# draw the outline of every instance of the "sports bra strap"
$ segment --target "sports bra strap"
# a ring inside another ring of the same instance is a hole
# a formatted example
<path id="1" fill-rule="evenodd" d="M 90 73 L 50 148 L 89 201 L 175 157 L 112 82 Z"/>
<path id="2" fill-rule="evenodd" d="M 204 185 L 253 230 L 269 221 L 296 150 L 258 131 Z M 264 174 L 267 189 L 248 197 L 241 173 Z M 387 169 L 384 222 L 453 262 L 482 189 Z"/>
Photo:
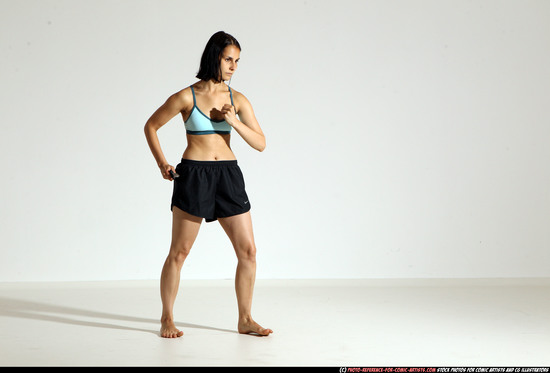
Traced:
<path id="1" fill-rule="evenodd" d="M 232 106 L 234 106 L 233 99 L 232 91 L 230 87 L 228 86 L 230 94 L 231 102 Z"/>
<path id="2" fill-rule="evenodd" d="M 194 89 L 192 85 L 190 86 L 193 96 L 194 107 L 195 105 L 196 107 L 196 99 Z"/>

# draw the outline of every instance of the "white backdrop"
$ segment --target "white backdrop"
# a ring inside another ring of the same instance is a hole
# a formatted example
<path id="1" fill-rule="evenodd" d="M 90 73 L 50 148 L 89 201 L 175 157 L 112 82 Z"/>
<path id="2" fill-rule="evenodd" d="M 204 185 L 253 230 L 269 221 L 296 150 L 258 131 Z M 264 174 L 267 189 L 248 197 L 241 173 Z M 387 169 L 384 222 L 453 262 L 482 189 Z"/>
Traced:
<path id="1" fill-rule="evenodd" d="M 268 140 L 263 154 L 252 150 L 234 133 L 232 143 L 247 182 L 258 249 L 258 278 L 550 277 L 550 145 L 550 1 L 312 1 L 153 1 L 5 0 L 1 2 L 0 25 L 1 131 L 0 281 L 157 279 L 169 247 L 171 183 L 162 179 L 144 138 L 143 126 L 150 115 L 171 94 L 193 83 L 204 44 L 215 31 L 225 30 L 242 43 L 241 63 L 231 85 L 249 97 Z M 229 242 L 218 223 L 204 224 L 184 268 L 182 278 L 233 278 L 236 261 Z M 175 166 L 186 146 L 184 126 L 178 116 L 158 132 L 165 154 Z"/>

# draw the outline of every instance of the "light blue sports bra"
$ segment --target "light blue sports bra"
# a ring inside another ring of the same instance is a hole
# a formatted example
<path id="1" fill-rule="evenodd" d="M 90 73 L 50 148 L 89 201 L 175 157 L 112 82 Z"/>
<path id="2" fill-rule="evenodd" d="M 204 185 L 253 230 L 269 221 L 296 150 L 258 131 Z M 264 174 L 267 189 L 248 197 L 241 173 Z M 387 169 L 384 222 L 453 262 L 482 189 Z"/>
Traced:
<path id="1" fill-rule="evenodd" d="M 224 120 L 213 120 L 201 111 L 196 104 L 196 98 L 193 86 L 190 86 L 193 96 L 194 105 L 190 114 L 186 121 L 184 122 L 187 134 L 197 135 L 216 134 L 230 134 L 232 127 Z M 231 99 L 231 104 L 234 105 L 231 88 L 228 85 Z"/>

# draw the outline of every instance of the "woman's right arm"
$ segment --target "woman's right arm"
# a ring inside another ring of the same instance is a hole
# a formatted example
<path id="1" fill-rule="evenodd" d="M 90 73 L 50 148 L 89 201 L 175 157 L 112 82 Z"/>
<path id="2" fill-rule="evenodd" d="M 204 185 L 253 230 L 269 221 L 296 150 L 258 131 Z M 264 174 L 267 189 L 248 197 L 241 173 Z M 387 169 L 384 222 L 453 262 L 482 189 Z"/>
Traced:
<path id="1" fill-rule="evenodd" d="M 144 130 L 147 142 L 161 172 L 164 179 L 171 180 L 170 170 L 175 170 L 167 161 L 162 151 L 159 140 L 157 135 L 157 131 L 175 116 L 181 112 L 189 111 L 189 99 L 183 90 L 170 96 L 164 104 L 158 108 L 148 120 L 145 125 Z M 191 99 L 191 106 L 192 104 L 192 97 Z"/>

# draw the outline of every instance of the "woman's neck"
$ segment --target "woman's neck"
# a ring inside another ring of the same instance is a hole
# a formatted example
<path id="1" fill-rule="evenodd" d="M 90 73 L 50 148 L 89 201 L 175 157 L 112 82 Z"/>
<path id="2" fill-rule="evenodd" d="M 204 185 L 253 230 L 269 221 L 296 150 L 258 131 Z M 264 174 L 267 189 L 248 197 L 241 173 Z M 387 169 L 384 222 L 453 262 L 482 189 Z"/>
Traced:
<path id="1" fill-rule="evenodd" d="M 223 90 L 225 90 L 227 86 L 224 81 L 217 82 L 212 79 L 208 81 L 201 80 L 201 87 L 206 91 L 213 93 L 213 92 L 217 92 Z"/>

